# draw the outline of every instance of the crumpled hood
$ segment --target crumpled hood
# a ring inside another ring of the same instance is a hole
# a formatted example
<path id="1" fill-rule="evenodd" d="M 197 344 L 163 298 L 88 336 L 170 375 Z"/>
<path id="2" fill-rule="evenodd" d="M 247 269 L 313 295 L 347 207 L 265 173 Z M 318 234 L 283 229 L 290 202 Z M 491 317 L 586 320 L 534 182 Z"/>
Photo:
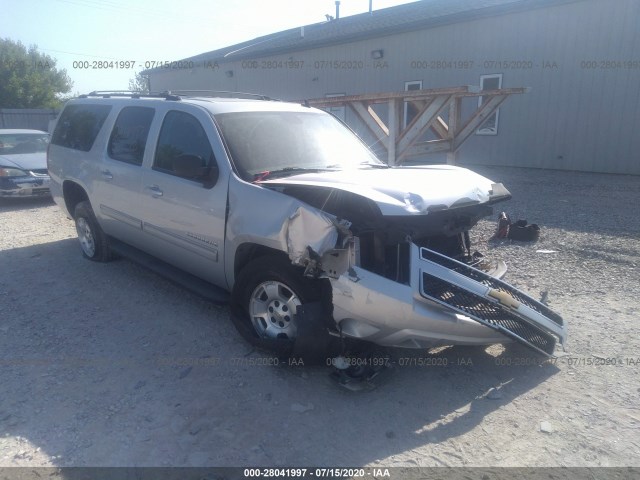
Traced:
<path id="1" fill-rule="evenodd" d="M 13 167 L 29 171 L 27 170 L 47 169 L 46 158 L 46 152 L 37 152 L 35 153 L 0 155 L 0 166 Z"/>
<path id="2" fill-rule="evenodd" d="M 434 211 L 485 203 L 494 203 L 511 197 L 505 187 L 467 169 L 448 165 L 434 165 L 432 166 L 413 166 L 382 169 L 371 168 L 292 175 L 288 177 L 262 181 L 261 184 L 270 186 L 305 185 L 339 189 L 363 196 L 375 202 L 383 215 L 425 214 Z"/>

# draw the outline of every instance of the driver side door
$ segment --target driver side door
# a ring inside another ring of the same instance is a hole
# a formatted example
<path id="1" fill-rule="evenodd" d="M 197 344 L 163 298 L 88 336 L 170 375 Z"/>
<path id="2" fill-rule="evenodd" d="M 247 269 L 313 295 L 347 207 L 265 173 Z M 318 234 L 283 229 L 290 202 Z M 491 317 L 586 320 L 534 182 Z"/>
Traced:
<path id="1" fill-rule="evenodd" d="M 198 107 L 187 109 L 183 106 L 175 106 L 166 111 L 157 137 L 152 163 L 144 170 L 142 178 L 142 195 L 144 206 L 143 228 L 147 250 L 159 258 L 177 267 L 222 287 L 227 288 L 224 272 L 223 256 L 228 177 L 228 170 L 220 167 L 219 159 L 225 158 L 217 132 L 210 116 Z M 200 158 L 203 173 L 216 169 L 220 172 L 214 185 L 201 178 L 186 175 L 188 170 L 180 162 L 193 161 L 194 157 Z"/>

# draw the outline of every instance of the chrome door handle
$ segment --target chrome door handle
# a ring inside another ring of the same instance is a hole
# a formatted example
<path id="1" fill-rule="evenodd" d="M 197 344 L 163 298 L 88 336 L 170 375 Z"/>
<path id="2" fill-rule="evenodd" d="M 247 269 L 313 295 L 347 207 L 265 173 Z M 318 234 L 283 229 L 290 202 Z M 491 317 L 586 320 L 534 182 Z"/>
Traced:
<path id="1" fill-rule="evenodd" d="M 113 178 L 113 177 L 112 173 L 108 170 L 102 170 L 101 173 L 104 179 L 108 180 L 112 180 Z"/>
<path id="2" fill-rule="evenodd" d="M 146 187 L 151 193 L 153 197 L 159 197 L 163 195 L 163 191 L 160 189 L 158 185 L 151 185 Z"/>

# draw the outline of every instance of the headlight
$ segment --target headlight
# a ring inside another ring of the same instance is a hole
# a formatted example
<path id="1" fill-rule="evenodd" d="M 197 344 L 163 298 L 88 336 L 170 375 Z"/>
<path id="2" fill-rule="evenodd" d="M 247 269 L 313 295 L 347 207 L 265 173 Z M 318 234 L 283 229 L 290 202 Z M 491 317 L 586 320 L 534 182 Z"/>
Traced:
<path id="1" fill-rule="evenodd" d="M 0 177 L 12 177 L 27 176 L 28 174 L 24 171 L 19 169 L 6 167 L 0 167 Z"/>

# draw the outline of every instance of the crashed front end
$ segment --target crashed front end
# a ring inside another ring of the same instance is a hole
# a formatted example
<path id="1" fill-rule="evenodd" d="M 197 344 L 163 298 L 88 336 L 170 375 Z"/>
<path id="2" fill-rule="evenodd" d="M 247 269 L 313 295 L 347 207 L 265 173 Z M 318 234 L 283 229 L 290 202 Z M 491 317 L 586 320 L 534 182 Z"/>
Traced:
<path id="1" fill-rule="evenodd" d="M 356 266 L 350 267 L 347 272 L 332 280 L 333 291 L 334 319 L 344 335 L 386 346 L 416 348 L 431 348 L 444 345 L 484 345 L 517 341 L 544 355 L 552 356 L 556 342 L 564 343 L 566 339 L 566 327 L 561 317 L 539 302 L 504 282 L 478 269 L 429 249 L 410 244 L 410 276 L 407 283 L 396 282 Z"/>
<path id="2" fill-rule="evenodd" d="M 469 231 L 480 219 L 492 213 L 492 204 L 510 198 L 509 192 L 502 186 L 463 169 L 444 168 L 453 177 L 466 175 L 484 185 L 469 187 L 467 194 L 450 196 L 446 204 L 425 199 L 425 195 L 387 192 L 387 203 L 376 193 L 362 188 L 362 182 L 349 185 L 334 182 L 334 174 L 302 175 L 238 187 L 252 189 L 252 194 L 238 192 L 238 199 L 258 195 L 260 204 L 268 211 L 277 207 L 283 216 L 269 223 L 258 213 L 253 221 L 242 215 L 242 225 L 252 224 L 252 240 L 269 237 L 272 247 L 286 252 L 293 264 L 304 267 L 306 276 L 328 279 L 331 285 L 332 323 L 334 334 L 370 342 L 383 346 L 424 349 L 447 345 L 486 345 L 517 341 L 544 355 L 552 356 L 557 342 L 565 344 L 566 327 L 561 317 L 540 302 L 500 280 L 507 270 L 503 262 L 488 263 L 470 247 Z M 436 171 L 423 168 L 407 169 L 403 172 L 412 176 L 429 174 Z M 230 232 L 236 231 L 238 219 L 230 215 Z"/>
<path id="3" fill-rule="evenodd" d="M 326 326 L 337 334 L 388 346 L 422 348 L 455 344 L 491 344 L 517 340 L 546 355 L 552 355 L 556 341 L 565 342 L 566 330 L 562 319 L 538 302 L 497 279 L 507 271 L 504 262 L 489 266 L 480 253 L 472 251 L 469 232 L 479 220 L 493 214 L 493 204 L 512 197 L 504 186 L 467 169 L 446 165 L 391 167 L 379 161 L 351 131 L 327 113 L 302 106 L 263 104 L 253 112 L 221 112 L 215 116 L 237 175 L 230 177 L 224 272 L 233 290 L 235 275 L 257 255 L 287 255 L 291 263 L 304 269 L 304 276 L 318 279 L 317 285 L 331 306 Z"/>

